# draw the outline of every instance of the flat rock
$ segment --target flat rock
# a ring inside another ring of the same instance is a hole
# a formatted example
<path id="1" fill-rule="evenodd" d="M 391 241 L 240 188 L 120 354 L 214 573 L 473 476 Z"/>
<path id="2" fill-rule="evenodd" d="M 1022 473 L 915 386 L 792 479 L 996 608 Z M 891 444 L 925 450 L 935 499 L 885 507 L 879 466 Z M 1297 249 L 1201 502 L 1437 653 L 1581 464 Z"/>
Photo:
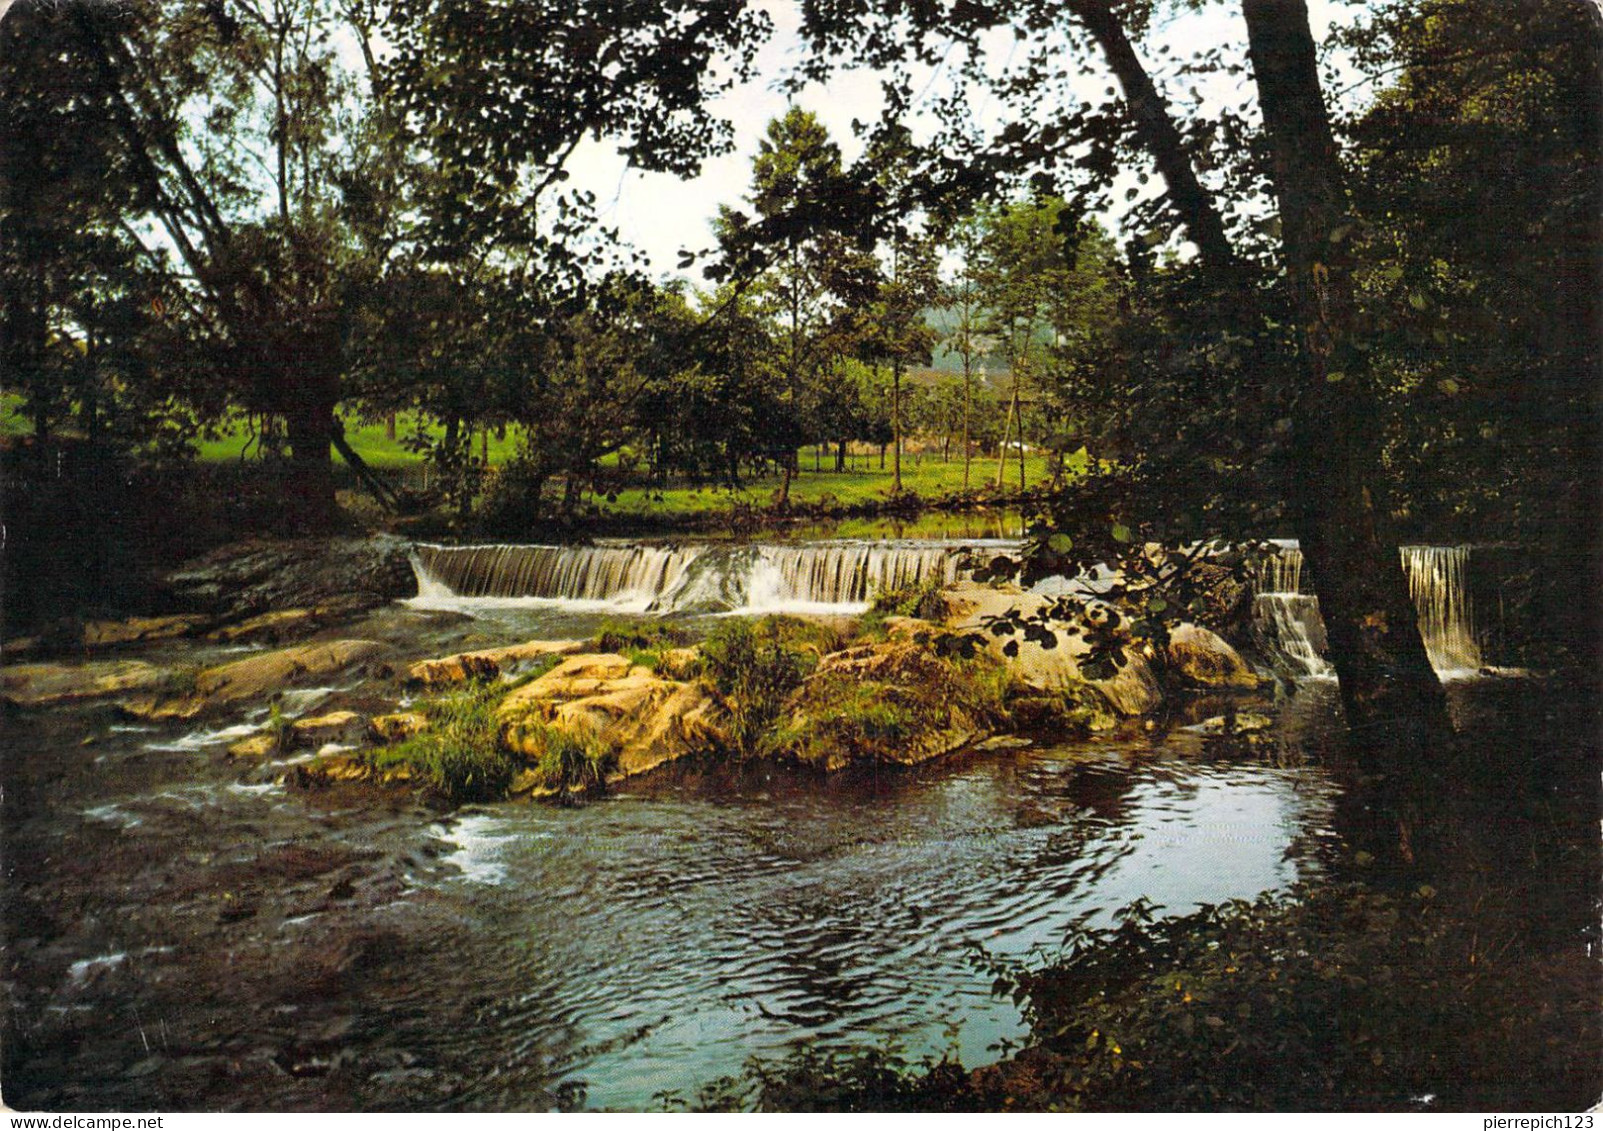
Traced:
<path id="1" fill-rule="evenodd" d="M 296 745 L 319 747 L 329 743 L 358 743 L 367 737 L 369 726 L 367 718 L 354 711 L 345 710 L 296 720 L 289 726 Z"/>
<path id="2" fill-rule="evenodd" d="M 273 734 L 265 732 L 250 736 L 228 746 L 228 753 L 231 757 L 256 759 L 269 757 L 280 751 L 281 745 L 279 738 Z"/>
<path id="3" fill-rule="evenodd" d="M 152 719 L 191 718 L 215 706 L 266 696 L 307 679 L 339 671 L 386 650 L 383 644 L 366 640 L 338 640 L 312 643 L 255 655 L 227 664 L 203 670 L 195 678 L 194 692 L 190 695 L 167 699 L 130 700 L 122 704 L 124 710 L 139 717 Z"/>
<path id="4" fill-rule="evenodd" d="M 192 634 L 213 621 L 211 617 L 198 614 L 181 614 L 172 616 L 138 617 L 110 621 L 104 620 L 88 621 L 83 625 L 82 642 L 85 647 L 96 648 L 176 638 Z"/>
<path id="5" fill-rule="evenodd" d="M 21 707 L 38 707 L 100 698 L 137 691 L 155 690 L 169 683 L 172 678 L 171 671 L 142 661 L 123 660 L 74 664 L 52 663 L 33 663 L 10 665 L 0 669 L 0 699 Z"/>
<path id="6" fill-rule="evenodd" d="M 1003 662 L 1023 685 L 1039 690 L 1066 690 L 1078 685 L 1089 685 L 1101 693 L 1118 713 L 1127 717 L 1150 713 L 1163 703 L 1162 688 L 1147 659 L 1134 651 L 1126 651 L 1126 663 L 1109 679 L 1086 679 L 1078 662 L 1090 649 L 1084 640 L 1059 629 L 1057 647 L 1048 649 L 1020 637 L 986 635 L 985 650 Z M 1039 612 L 1050 599 L 1012 586 L 991 586 L 965 581 L 942 592 L 947 603 L 949 627 L 965 631 L 984 631 L 985 620 L 1016 609 L 1026 616 Z M 1017 656 L 1008 656 L 1002 648 L 1010 640 L 1018 644 Z"/>
<path id="7" fill-rule="evenodd" d="M 369 722 L 370 734 L 384 744 L 393 744 L 414 736 L 427 728 L 428 720 L 422 713 L 408 711 L 375 716 Z"/>
<path id="8" fill-rule="evenodd" d="M 517 664 L 553 655 L 569 655 L 583 651 L 587 642 L 575 640 L 533 641 L 502 647 L 478 650 L 415 662 L 408 670 L 408 681 L 432 687 L 465 682 L 469 680 L 486 680 L 496 678 Z"/>
<path id="9" fill-rule="evenodd" d="M 410 562 L 411 543 L 390 534 L 362 538 L 250 539 L 224 546 L 168 574 L 162 581 L 169 595 L 187 607 L 204 609 L 227 619 L 240 619 L 276 610 L 325 607 L 346 612 L 360 611 L 416 594 L 416 580 Z"/>
<path id="10" fill-rule="evenodd" d="M 293 608 L 273 611 L 250 617 L 242 621 L 219 628 L 207 634 L 209 640 L 228 643 L 250 640 L 277 640 L 296 635 L 309 634 L 331 617 L 332 611 L 326 608 Z"/>
<path id="11" fill-rule="evenodd" d="M 571 657 L 550 672 L 509 694 L 497 709 L 503 724 L 502 737 L 509 747 L 533 759 L 543 751 L 542 736 L 545 728 L 554 728 L 589 743 L 598 743 L 614 752 L 618 777 L 637 775 L 691 753 L 723 745 L 722 708 L 701 685 L 668 679 L 615 654 L 585 654 Z"/>

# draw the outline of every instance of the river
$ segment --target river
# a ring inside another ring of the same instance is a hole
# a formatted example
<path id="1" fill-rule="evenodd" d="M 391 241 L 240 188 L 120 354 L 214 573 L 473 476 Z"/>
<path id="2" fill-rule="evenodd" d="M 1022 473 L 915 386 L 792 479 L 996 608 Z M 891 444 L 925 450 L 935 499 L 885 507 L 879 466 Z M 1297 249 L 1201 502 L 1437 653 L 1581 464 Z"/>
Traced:
<path id="1" fill-rule="evenodd" d="M 1280 705 L 1273 742 L 1223 745 L 1180 723 L 1147 730 L 1136 724 L 1081 742 L 979 750 L 908 771 L 821 778 L 764 767 L 689 767 L 634 781 L 579 809 L 513 802 L 442 813 L 406 796 L 358 787 L 305 793 L 276 782 L 284 767 L 231 762 L 222 751 L 249 718 L 224 718 L 202 729 L 126 724 L 108 708 L 47 711 L 6 718 L 5 794 L 6 1102 L 21 1109 L 525 1110 L 569 1106 L 640 1111 L 799 1048 L 892 1043 L 915 1056 L 954 1053 L 969 1065 L 990 1061 L 1025 1032 L 1017 1008 L 995 997 L 981 958 L 1048 954 L 1075 924 L 1098 924 L 1138 897 L 1170 913 L 1287 886 L 1325 871 L 1333 860 L 1340 788 L 1320 753 L 1338 724 L 1333 682 L 1308 678 Z M 365 629 L 432 643 L 586 631 L 598 613 L 517 598 L 485 601 L 475 621 L 404 605 L 380 612 Z M 321 688 L 290 697 L 291 714 L 346 701 L 361 689 Z M 1457 682 L 1455 701 L 1471 720 L 1483 682 Z"/>

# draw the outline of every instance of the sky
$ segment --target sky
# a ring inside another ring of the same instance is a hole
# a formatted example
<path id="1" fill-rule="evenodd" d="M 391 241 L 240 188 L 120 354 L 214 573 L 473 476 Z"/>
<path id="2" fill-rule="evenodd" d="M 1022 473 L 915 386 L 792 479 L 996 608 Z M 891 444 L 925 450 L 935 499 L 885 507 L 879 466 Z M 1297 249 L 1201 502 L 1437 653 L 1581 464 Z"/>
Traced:
<path id="1" fill-rule="evenodd" d="M 616 227 L 624 240 L 649 256 L 654 275 L 674 276 L 681 248 L 703 249 L 711 245 L 710 224 L 720 204 L 737 205 L 748 191 L 752 159 L 767 123 L 785 112 L 788 102 L 776 83 L 802 56 L 796 3 L 767 0 L 760 5 L 774 22 L 774 34 L 757 55 L 757 78 L 726 95 L 715 106 L 734 128 L 734 152 L 707 161 L 700 176 L 690 180 L 629 169 L 613 148 L 603 143 L 586 142 L 568 163 L 575 185 L 594 191 L 603 222 Z M 853 119 L 876 119 L 882 106 L 877 76 L 870 71 L 839 72 L 826 86 L 812 84 L 794 101 L 819 117 L 850 161 L 861 152 L 850 128 Z M 1180 57 L 1212 44 L 1245 44 L 1246 35 L 1238 3 L 1214 3 L 1202 11 L 1161 16 L 1141 51 L 1150 64 L 1152 48 L 1167 41 Z M 1316 39 L 1322 39 L 1347 8 L 1340 0 L 1309 0 L 1310 18 Z M 1201 94 L 1239 102 L 1252 80 L 1221 76 Z M 1153 170 L 1132 170 L 1115 181 L 1112 197 L 1121 202 L 1126 188 L 1137 188 L 1137 172 L 1149 172 L 1153 179 L 1143 192 L 1159 192 L 1162 183 Z M 988 43 L 993 66 L 1004 64 L 1012 35 L 1003 31 Z M 998 126 L 995 108 L 982 100 L 974 107 L 981 126 Z M 1110 79 L 1100 75 L 1086 81 L 1087 94 L 1099 95 Z M 1177 104 L 1188 100 L 1186 90 L 1170 89 L 1166 92 Z M 1110 231 L 1119 231 L 1118 214 L 1103 218 Z"/>

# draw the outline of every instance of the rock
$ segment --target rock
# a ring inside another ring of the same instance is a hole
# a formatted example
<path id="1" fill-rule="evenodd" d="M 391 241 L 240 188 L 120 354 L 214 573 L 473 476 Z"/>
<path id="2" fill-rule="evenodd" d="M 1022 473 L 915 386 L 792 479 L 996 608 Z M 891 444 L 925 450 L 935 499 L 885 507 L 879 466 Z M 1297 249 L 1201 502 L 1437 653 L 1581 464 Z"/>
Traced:
<path id="1" fill-rule="evenodd" d="M 185 636 L 197 631 L 213 621 L 210 617 L 197 614 L 182 614 L 169 616 L 137 617 L 113 621 L 90 621 L 83 624 L 82 640 L 83 646 L 92 648 L 161 640 Z"/>
<path id="2" fill-rule="evenodd" d="M 1266 730 L 1273 726 L 1273 719 L 1269 716 L 1253 712 L 1240 712 L 1232 715 L 1222 715 L 1209 718 L 1189 729 L 1205 734 L 1250 734 Z"/>
<path id="3" fill-rule="evenodd" d="M 252 539 L 219 548 L 167 575 L 162 582 L 170 597 L 183 606 L 205 609 L 233 621 L 272 611 L 323 607 L 330 611 L 357 612 L 416 594 L 416 580 L 410 564 L 410 543 L 393 535 L 379 535 L 367 538 L 302 539 L 284 540 Z"/>
<path id="4" fill-rule="evenodd" d="M 893 640 L 853 646 L 824 656 L 812 675 L 791 695 L 777 739 L 778 753 L 800 764 L 831 773 L 854 763 L 914 765 L 955 751 L 987 736 L 1001 709 L 1001 686 L 987 683 L 994 675 L 970 665 L 995 665 L 993 660 L 972 660 L 959 669 L 959 661 L 937 656 L 927 646 L 907 641 Z"/>
<path id="5" fill-rule="evenodd" d="M 1002 661 L 1023 685 L 1039 690 L 1071 690 L 1077 685 L 1088 685 L 1098 690 L 1118 713 L 1127 717 L 1150 713 L 1163 703 L 1162 689 L 1146 658 L 1133 651 L 1126 651 L 1126 663 L 1109 679 L 1086 679 L 1078 662 L 1090 649 L 1083 639 L 1059 630 L 1057 646 L 1049 650 L 1021 637 L 996 637 L 985 631 L 985 651 Z M 1049 604 L 1049 598 L 1024 591 L 1015 586 L 991 586 L 965 581 L 942 592 L 947 604 L 949 627 L 965 631 L 984 631 L 985 620 L 1015 608 L 1028 617 Z M 1018 644 L 1017 655 L 1009 657 L 1002 649 L 1011 640 Z"/>
<path id="6" fill-rule="evenodd" d="M 127 701 L 121 705 L 130 714 L 149 719 L 191 718 L 215 706 L 265 696 L 308 678 L 330 674 L 379 653 L 385 645 L 365 640 L 339 640 L 307 644 L 251 656 L 235 662 L 203 670 L 196 676 L 193 694 L 171 699 L 150 699 Z"/>
<path id="7" fill-rule="evenodd" d="M 330 743 L 351 744 L 360 742 L 366 738 L 369 730 L 368 720 L 358 713 L 347 710 L 296 720 L 289 726 L 294 745 L 320 747 Z"/>
<path id="8" fill-rule="evenodd" d="M 76 664 L 36 663 L 10 665 L 0 669 L 0 699 L 21 707 L 36 707 L 95 699 L 135 691 L 152 691 L 171 683 L 173 672 L 142 661 L 125 660 Z"/>
<path id="9" fill-rule="evenodd" d="M 228 754 L 235 758 L 267 758 L 281 751 L 281 741 L 277 735 L 265 732 L 253 735 L 234 743 L 228 747 Z"/>
<path id="10" fill-rule="evenodd" d="M 1229 643 L 1208 629 L 1192 624 L 1181 624 L 1170 630 L 1170 640 L 1164 655 L 1170 670 L 1192 685 L 1207 687 L 1232 687 L 1257 688 L 1261 681 Z"/>
<path id="11" fill-rule="evenodd" d="M 377 740 L 386 744 L 394 744 L 414 736 L 427 728 L 428 719 L 421 712 L 401 712 L 372 717 L 369 724 L 370 733 Z"/>
<path id="12" fill-rule="evenodd" d="M 600 745 L 614 752 L 618 776 L 634 776 L 689 754 L 719 747 L 727 740 L 722 728 L 722 709 L 701 685 L 665 678 L 614 654 L 586 654 L 570 657 L 552 671 L 509 694 L 497 710 L 503 723 L 502 740 L 512 749 L 534 759 L 542 753 L 545 727 L 556 728 L 584 742 Z"/>
<path id="13" fill-rule="evenodd" d="M 434 659 L 423 660 L 412 664 L 408 672 L 408 681 L 432 687 L 464 682 L 472 679 L 487 680 L 496 678 L 517 664 L 553 655 L 570 655 L 582 651 L 587 642 L 574 640 L 532 641 L 511 646 L 471 651 Z"/>
<path id="14" fill-rule="evenodd" d="M 333 616 L 334 610 L 322 607 L 278 610 L 247 618 L 243 621 L 216 629 L 207 635 L 207 639 L 227 643 L 249 640 L 261 640 L 276 641 L 298 635 L 309 634 Z"/>

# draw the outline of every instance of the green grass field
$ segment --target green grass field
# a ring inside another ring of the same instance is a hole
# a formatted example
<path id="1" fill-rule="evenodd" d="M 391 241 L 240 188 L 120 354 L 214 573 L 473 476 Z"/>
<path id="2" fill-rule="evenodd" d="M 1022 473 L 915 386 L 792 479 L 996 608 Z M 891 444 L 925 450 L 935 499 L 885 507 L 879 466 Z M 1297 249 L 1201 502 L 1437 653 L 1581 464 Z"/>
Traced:
<path id="1" fill-rule="evenodd" d="M 783 477 L 775 474 L 745 479 L 738 490 L 710 486 L 657 489 L 636 486 L 588 497 L 605 512 L 619 517 L 706 514 L 728 511 L 739 505 L 762 508 L 776 501 Z M 797 505 L 831 504 L 848 507 L 886 501 L 892 496 L 893 474 L 888 456 L 882 469 L 877 454 L 853 453 L 848 471 L 833 471 L 833 452 L 816 453 L 810 447 L 800 453 L 799 472 L 791 485 L 790 501 Z M 346 439 L 371 468 L 410 480 L 423 475 L 424 456 L 407 446 L 406 439 L 415 432 L 415 417 L 405 413 L 397 419 L 396 438 L 389 440 L 385 423 L 346 422 Z M 931 500 L 963 491 L 963 464 L 957 457 L 943 462 L 937 454 L 906 454 L 902 466 L 902 491 Z M 218 464 L 254 458 L 256 441 L 244 417 L 235 417 L 196 442 L 200 462 Z M 20 413 L 21 397 L 9 393 L 0 398 L 0 437 L 27 436 L 32 426 Z M 508 428 L 503 437 L 489 436 L 488 455 L 491 467 L 501 466 L 516 453 L 521 438 L 518 428 Z M 996 483 L 997 462 L 994 456 L 971 461 L 969 491 L 981 492 Z M 1028 453 L 1025 458 L 1025 485 L 1039 486 L 1049 475 L 1048 461 L 1042 454 Z M 1008 460 L 1003 489 L 1012 494 L 1019 487 L 1017 456 Z M 1084 452 L 1069 457 L 1068 468 L 1073 473 L 1084 472 Z M 616 466 L 616 456 L 603 460 L 603 469 Z M 479 453 L 482 439 L 475 435 L 473 452 Z"/>

